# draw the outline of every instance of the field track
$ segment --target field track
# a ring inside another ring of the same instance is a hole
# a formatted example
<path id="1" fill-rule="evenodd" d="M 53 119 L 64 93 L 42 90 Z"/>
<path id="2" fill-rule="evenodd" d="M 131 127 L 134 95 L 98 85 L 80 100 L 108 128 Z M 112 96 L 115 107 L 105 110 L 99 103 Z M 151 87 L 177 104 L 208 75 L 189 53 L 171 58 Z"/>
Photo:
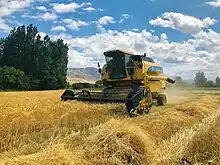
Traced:
<path id="1" fill-rule="evenodd" d="M 46 165 L 50 164 L 69 165 L 112 165 L 143 165 L 147 164 L 158 165 L 182 165 L 186 164 L 197 165 L 207 164 L 216 165 L 220 164 L 220 92 L 216 91 L 187 91 L 171 90 L 167 92 L 169 99 L 169 104 L 164 107 L 154 107 L 148 115 L 135 118 L 129 118 L 124 112 L 124 105 L 118 104 L 108 104 L 104 105 L 83 103 L 75 101 L 61 102 L 60 97 L 63 91 L 22 92 L 0 92 L 0 164 L 6 165 L 34 165 L 41 164 Z"/>

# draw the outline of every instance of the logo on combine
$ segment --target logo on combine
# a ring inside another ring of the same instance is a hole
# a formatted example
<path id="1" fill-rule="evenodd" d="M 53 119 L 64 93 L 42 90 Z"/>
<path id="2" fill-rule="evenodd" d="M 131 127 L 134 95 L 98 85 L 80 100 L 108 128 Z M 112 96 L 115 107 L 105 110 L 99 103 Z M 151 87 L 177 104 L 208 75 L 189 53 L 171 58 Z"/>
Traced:
<path id="1" fill-rule="evenodd" d="M 161 72 L 162 73 L 163 72 L 163 68 L 158 66 L 152 66 L 150 67 L 149 67 L 147 71 L 150 72 Z"/>

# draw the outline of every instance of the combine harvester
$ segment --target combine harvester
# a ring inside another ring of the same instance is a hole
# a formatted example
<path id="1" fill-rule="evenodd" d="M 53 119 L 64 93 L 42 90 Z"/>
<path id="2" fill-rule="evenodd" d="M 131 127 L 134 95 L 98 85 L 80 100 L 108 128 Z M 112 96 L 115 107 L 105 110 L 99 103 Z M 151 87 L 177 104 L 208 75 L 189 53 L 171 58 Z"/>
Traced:
<path id="1" fill-rule="evenodd" d="M 95 91 L 83 90 L 79 92 L 75 92 L 72 90 L 65 90 L 61 97 L 62 100 L 94 101 L 103 103 L 114 102 L 120 102 L 125 103 L 127 112 L 132 115 L 144 114 L 148 113 L 152 106 L 155 100 L 158 106 L 163 106 L 167 104 L 167 97 L 163 92 L 166 87 L 166 81 L 173 84 L 175 83 L 175 81 L 165 76 L 164 77 L 163 69 L 159 64 L 155 63 L 153 59 L 149 57 L 146 57 L 146 54 L 142 55 L 136 55 L 131 52 L 119 50 L 113 50 L 104 52 L 106 63 L 101 70 L 99 63 L 98 65 L 99 69 L 98 70 L 102 77 L 102 81 L 105 88 L 99 92 Z"/>

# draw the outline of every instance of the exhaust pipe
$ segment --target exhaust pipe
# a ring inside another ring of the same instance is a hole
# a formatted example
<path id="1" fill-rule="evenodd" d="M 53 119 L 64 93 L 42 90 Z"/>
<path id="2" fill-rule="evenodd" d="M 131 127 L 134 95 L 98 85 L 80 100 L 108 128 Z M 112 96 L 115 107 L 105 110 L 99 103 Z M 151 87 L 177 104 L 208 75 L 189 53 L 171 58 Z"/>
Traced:
<path id="1" fill-rule="evenodd" d="M 176 81 L 169 78 L 167 78 L 167 82 L 171 83 L 172 84 L 176 83 L 174 82 Z"/>
<path id="2" fill-rule="evenodd" d="M 98 61 L 98 71 L 101 75 L 101 72 L 100 63 Z"/>

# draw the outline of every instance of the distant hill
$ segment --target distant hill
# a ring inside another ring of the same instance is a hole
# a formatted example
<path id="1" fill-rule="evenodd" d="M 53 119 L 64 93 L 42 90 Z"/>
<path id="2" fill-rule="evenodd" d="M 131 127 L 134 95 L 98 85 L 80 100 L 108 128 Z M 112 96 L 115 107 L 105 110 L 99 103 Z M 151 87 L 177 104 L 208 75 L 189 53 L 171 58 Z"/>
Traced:
<path id="1" fill-rule="evenodd" d="M 68 68 L 67 75 L 67 80 L 70 82 L 75 82 L 73 83 L 80 82 L 88 82 L 92 83 L 96 82 L 96 81 L 101 79 L 101 76 L 99 72 L 98 74 L 98 69 L 93 67 L 89 67 L 85 68 Z"/>

